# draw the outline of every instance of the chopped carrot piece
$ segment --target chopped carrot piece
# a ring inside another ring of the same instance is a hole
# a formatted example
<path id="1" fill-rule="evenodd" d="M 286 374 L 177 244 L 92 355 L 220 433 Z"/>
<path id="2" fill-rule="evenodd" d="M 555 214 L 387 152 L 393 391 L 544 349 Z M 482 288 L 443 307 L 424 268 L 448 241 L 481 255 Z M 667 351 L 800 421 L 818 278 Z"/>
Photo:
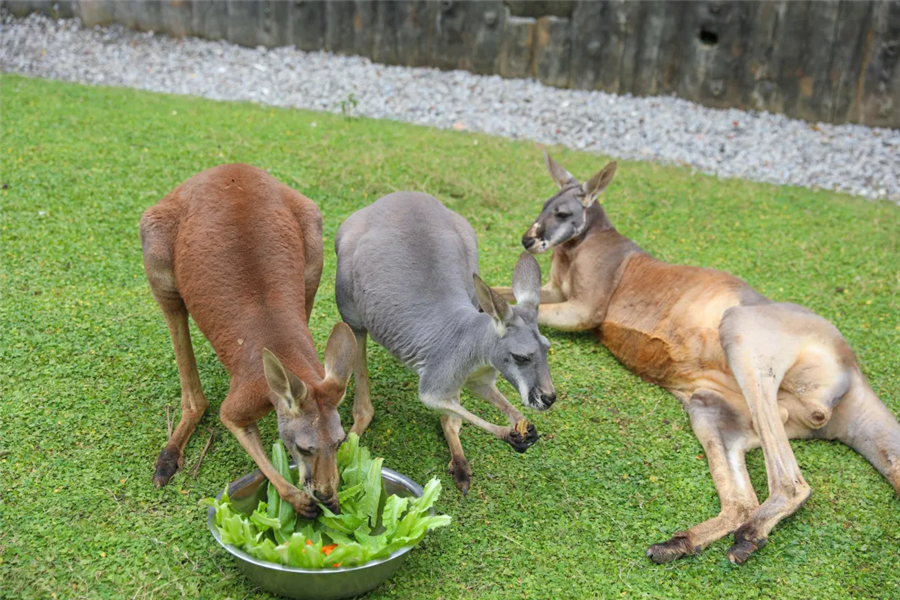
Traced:
<path id="1" fill-rule="evenodd" d="M 322 548 L 322 552 L 327 556 L 337 547 L 337 544 L 330 544 L 332 545 L 323 546 Z"/>
<path id="2" fill-rule="evenodd" d="M 310 546 L 312 545 L 312 541 L 309 539 L 306 540 L 306 545 Z"/>
<path id="3" fill-rule="evenodd" d="M 335 568 L 339 568 L 341 565 L 341 563 L 334 563 L 333 566 Z"/>

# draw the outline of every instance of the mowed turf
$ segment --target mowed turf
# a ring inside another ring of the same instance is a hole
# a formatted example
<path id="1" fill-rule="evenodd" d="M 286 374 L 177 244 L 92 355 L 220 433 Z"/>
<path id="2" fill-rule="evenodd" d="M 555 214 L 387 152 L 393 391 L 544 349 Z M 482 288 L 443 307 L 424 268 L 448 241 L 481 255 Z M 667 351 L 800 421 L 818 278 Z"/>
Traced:
<path id="1" fill-rule="evenodd" d="M 334 234 L 344 218 L 389 191 L 427 191 L 470 220 L 479 237 L 481 274 L 492 285 L 509 285 L 523 234 L 554 190 L 536 144 L 381 121 L 4 76 L 2 83 L 2 198 L 0 466 L 0 598 L 265 598 L 213 541 L 198 501 L 256 467 L 216 417 L 229 380 L 207 342 L 195 330 L 194 345 L 210 408 L 186 450 L 185 471 L 197 460 L 211 429 L 216 437 L 196 479 L 181 472 L 161 491 L 151 485 L 154 462 L 166 439 L 166 409 L 178 418 L 180 390 L 170 339 L 143 272 L 137 224 L 142 211 L 189 176 L 214 165 L 233 162 L 253 163 L 316 201 L 325 215 L 325 268 L 311 324 L 320 351 L 338 315 L 333 298 Z M 769 545 L 737 568 L 724 557 L 731 539 L 718 542 L 701 555 L 658 567 L 643 556 L 647 546 L 718 513 L 719 504 L 702 451 L 676 398 L 628 373 L 591 335 L 544 331 L 554 346 L 549 362 L 560 399 L 548 413 L 527 411 L 542 437 L 524 456 L 469 425 L 461 437 L 474 471 L 472 491 L 463 499 L 445 471 L 449 456 L 436 415 L 417 402 L 417 378 L 370 341 L 369 357 L 376 416 L 363 441 L 391 467 L 421 482 L 439 475 L 445 488 L 436 509 L 453 516 L 453 525 L 430 534 L 401 571 L 370 598 L 900 598 L 900 502 L 887 482 L 861 457 L 836 442 L 792 443 L 814 495 L 804 508 L 773 531 Z M 623 161 L 602 200 L 618 229 L 660 259 L 733 271 L 771 298 L 805 304 L 836 324 L 853 346 L 874 388 L 896 414 L 900 405 L 900 209 L 837 194 L 696 175 L 689 169 Z M 557 149 L 556 158 L 584 179 L 606 164 L 603 157 Z M 754 485 L 764 499 L 766 479 L 760 450 L 747 456 Z M 466 406 L 497 423 L 503 418 L 491 408 L 465 397 Z M 274 416 L 261 423 L 267 445 L 276 440 Z M 340 411 L 349 428 L 352 388 Z M 519 397 L 505 382 L 501 389 L 518 405 Z"/>

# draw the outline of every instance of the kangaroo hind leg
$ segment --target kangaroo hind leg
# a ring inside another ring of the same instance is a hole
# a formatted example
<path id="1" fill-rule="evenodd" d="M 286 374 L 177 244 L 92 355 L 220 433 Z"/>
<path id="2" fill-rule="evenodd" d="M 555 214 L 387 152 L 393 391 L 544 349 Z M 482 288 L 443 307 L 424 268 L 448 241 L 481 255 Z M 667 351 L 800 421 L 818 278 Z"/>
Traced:
<path id="1" fill-rule="evenodd" d="M 459 437 L 459 432 L 463 422 L 459 419 L 446 414 L 441 416 L 441 424 L 444 435 L 448 443 L 451 453 L 451 460 L 448 466 L 449 472 L 453 477 L 458 489 L 466 496 L 469 489 L 472 471 L 463 451 Z"/>
<path id="2" fill-rule="evenodd" d="M 366 431 L 374 415 L 374 408 L 371 401 L 367 362 L 367 330 L 354 330 L 357 346 L 357 356 L 354 373 L 355 387 L 355 397 L 352 411 L 354 420 L 351 431 L 360 436 Z"/>
<path id="3" fill-rule="evenodd" d="M 670 540 L 650 546 L 646 554 L 651 560 L 659 564 L 669 562 L 681 557 L 698 553 L 709 545 L 734 531 L 745 521 L 759 504 L 747 471 L 744 455 L 754 437 L 747 419 L 732 408 L 722 396 L 710 390 L 701 389 L 695 391 L 685 405 L 694 432 L 704 449 L 712 478 L 719 496 L 721 509 L 718 515 L 685 531 L 676 532 Z"/>
<path id="4" fill-rule="evenodd" d="M 176 285 L 171 251 L 172 245 L 172 231 L 170 223 L 156 215 L 151 207 L 141 219 L 140 228 L 145 270 L 155 298 L 161 309 L 171 337 L 181 386 L 181 419 L 157 459 L 153 481 L 158 488 L 166 485 L 183 463 L 183 450 L 209 404 L 202 390 L 192 345 L 188 321 L 188 312 Z"/>
<path id="5" fill-rule="evenodd" d="M 766 544 L 768 534 L 780 521 L 796 512 L 810 497 L 811 489 L 804 478 L 791 448 L 781 409 L 778 403 L 778 392 L 785 375 L 794 365 L 807 339 L 804 328 L 810 324 L 810 317 L 819 318 L 797 306 L 784 304 L 766 304 L 755 306 L 740 306 L 729 309 L 723 317 L 719 331 L 722 344 L 729 365 L 748 405 L 753 425 L 763 450 L 768 482 L 769 496 L 735 532 L 734 544 L 728 552 L 729 559 L 736 564 L 742 564 L 754 552 Z"/>

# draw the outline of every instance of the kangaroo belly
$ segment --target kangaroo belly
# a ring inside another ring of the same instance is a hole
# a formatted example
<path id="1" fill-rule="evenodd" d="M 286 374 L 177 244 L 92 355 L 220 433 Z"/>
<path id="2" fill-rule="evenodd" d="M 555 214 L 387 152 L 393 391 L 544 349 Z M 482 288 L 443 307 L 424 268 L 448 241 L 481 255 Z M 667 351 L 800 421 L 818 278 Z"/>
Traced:
<path id="1" fill-rule="evenodd" d="M 724 379 L 733 379 L 721 346 L 717 330 L 709 328 L 694 328 L 687 330 L 662 332 L 656 331 L 646 331 L 613 322 L 605 322 L 598 334 L 599 339 L 621 363 L 645 380 L 672 389 L 689 389 L 697 386 L 701 379 L 715 379 L 722 385 Z"/>

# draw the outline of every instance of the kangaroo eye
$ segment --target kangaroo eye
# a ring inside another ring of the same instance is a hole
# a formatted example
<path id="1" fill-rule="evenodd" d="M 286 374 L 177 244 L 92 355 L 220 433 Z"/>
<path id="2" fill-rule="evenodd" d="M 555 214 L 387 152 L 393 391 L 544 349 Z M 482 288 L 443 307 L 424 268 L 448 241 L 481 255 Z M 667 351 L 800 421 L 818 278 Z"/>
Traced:
<path id="1" fill-rule="evenodd" d="M 558 211 L 556 214 L 557 217 L 561 219 L 565 219 L 571 217 L 573 213 L 566 211 Z"/>
<path id="2" fill-rule="evenodd" d="M 300 454 L 304 456 L 311 456 L 312 452 L 308 449 L 302 448 L 298 444 L 297 449 Z"/>
<path id="3" fill-rule="evenodd" d="M 516 354 L 512 354 L 512 357 L 516 364 L 520 365 L 524 365 L 530 362 L 530 357 Z"/>

